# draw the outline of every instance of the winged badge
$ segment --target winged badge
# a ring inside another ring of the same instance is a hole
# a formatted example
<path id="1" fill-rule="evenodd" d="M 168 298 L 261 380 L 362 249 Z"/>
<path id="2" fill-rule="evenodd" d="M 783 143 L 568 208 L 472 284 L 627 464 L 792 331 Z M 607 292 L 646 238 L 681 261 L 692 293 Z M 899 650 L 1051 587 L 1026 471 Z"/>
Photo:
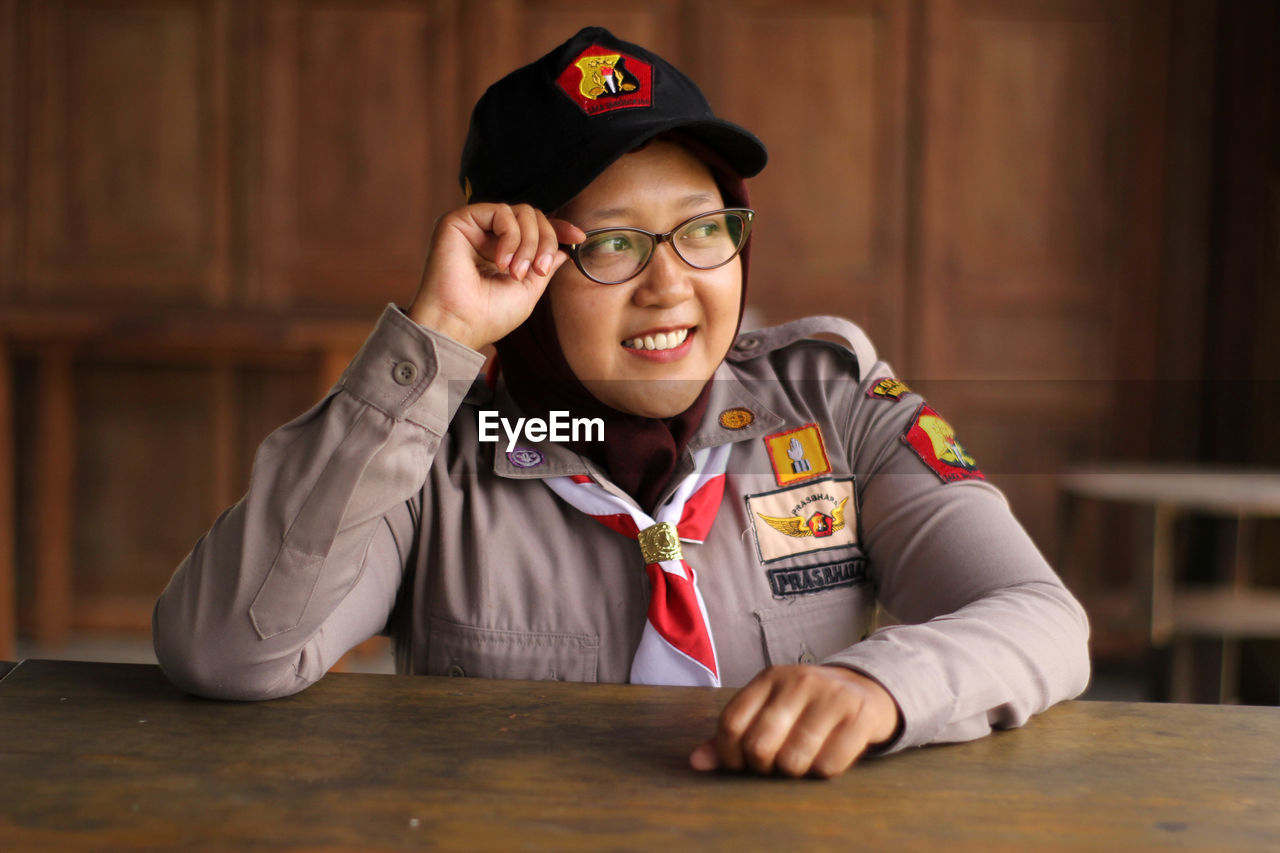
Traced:
<path id="1" fill-rule="evenodd" d="M 798 516 L 778 517 L 757 513 L 755 514 L 774 529 L 788 536 L 799 538 L 811 536 L 826 537 L 844 528 L 845 524 L 844 515 L 845 506 L 848 500 L 847 495 L 832 511 L 830 515 L 820 512 L 814 512 L 807 520 Z"/>

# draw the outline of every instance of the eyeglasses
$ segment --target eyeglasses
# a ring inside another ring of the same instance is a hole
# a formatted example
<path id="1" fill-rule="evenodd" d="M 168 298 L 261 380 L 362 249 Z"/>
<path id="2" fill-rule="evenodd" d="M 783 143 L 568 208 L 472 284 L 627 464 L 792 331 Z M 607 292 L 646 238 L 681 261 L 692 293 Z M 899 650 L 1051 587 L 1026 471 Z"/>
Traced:
<path id="1" fill-rule="evenodd" d="M 581 273 L 595 282 L 608 285 L 624 283 L 644 271 L 660 243 L 667 242 L 687 265 L 702 270 L 709 270 L 725 265 L 741 251 L 750 233 L 754 215 L 753 209 L 733 208 L 698 214 L 665 233 L 659 234 L 632 227 L 623 227 L 589 230 L 581 243 L 561 244 Z"/>

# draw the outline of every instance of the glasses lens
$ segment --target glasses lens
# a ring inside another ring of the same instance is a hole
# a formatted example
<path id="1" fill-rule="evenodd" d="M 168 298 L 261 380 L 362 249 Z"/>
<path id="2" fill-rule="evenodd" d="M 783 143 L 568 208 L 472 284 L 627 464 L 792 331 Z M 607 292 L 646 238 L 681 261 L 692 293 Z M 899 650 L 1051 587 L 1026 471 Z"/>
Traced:
<path id="1" fill-rule="evenodd" d="M 722 265 L 732 259 L 742 246 L 746 231 L 744 215 L 734 212 L 719 212 L 696 219 L 683 226 L 673 236 L 673 244 L 683 259 L 693 267 L 708 269 Z"/>
<path id="2" fill-rule="evenodd" d="M 653 249 L 653 239 L 646 233 L 623 229 L 618 229 L 589 234 L 586 240 L 578 247 L 578 259 L 584 271 L 595 280 L 605 283 L 619 283 L 628 279 L 643 267 Z"/>

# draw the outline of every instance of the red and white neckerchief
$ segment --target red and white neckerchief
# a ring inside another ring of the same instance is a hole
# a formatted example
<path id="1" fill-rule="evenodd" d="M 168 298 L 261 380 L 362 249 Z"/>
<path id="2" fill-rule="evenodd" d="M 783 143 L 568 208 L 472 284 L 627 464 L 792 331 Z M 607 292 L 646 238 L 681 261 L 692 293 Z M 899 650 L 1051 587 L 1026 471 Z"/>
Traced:
<path id="1" fill-rule="evenodd" d="M 679 541 L 700 544 L 708 535 L 721 501 L 731 444 L 700 450 L 694 454 L 695 468 L 652 518 L 634 505 L 609 492 L 586 475 L 550 478 L 543 481 L 563 500 L 608 527 L 639 542 L 651 586 L 647 621 L 631 667 L 630 681 L 636 684 L 720 687 L 720 676 L 713 637 L 703 600 L 697 586 L 695 573 L 682 556 Z"/>

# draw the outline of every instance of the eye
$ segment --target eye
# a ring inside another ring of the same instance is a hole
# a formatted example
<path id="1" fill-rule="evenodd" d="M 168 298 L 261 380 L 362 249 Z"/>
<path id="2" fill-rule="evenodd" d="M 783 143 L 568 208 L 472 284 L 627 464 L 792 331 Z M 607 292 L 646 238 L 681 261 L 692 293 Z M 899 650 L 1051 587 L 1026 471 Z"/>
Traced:
<path id="1" fill-rule="evenodd" d="M 614 255 L 625 254 L 634 251 L 634 241 L 627 232 L 607 232 L 590 236 L 580 249 L 580 254 L 591 257 L 606 258 Z"/>
<path id="2" fill-rule="evenodd" d="M 721 223 L 718 219 L 710 218 L 696 221 L 682 230 L 681 239 L 691 241 L 702 241 L 715 239 L 720 236 L 723 229 Z"/>

